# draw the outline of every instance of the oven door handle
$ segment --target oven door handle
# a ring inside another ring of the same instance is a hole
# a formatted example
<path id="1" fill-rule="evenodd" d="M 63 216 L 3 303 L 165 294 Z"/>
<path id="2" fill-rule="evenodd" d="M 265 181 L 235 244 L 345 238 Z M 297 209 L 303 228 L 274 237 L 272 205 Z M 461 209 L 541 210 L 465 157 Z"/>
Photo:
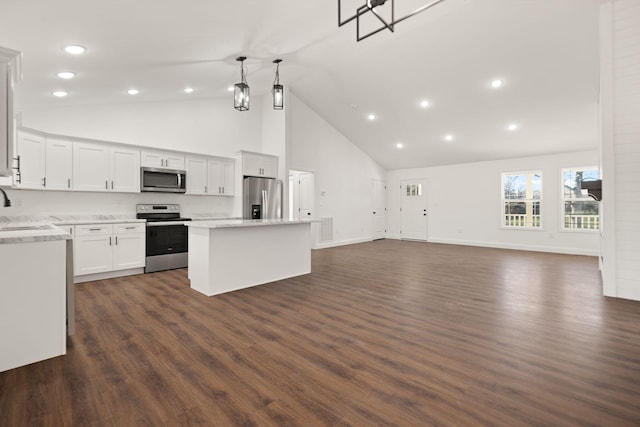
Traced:
<path id="1" fill-rule="evenodd" d="M 188 221 L 158 221 L 154 222 L 147 222 L 147 227 L 167 226 L 168 225 L 186 225 L 184 224 Z"/>

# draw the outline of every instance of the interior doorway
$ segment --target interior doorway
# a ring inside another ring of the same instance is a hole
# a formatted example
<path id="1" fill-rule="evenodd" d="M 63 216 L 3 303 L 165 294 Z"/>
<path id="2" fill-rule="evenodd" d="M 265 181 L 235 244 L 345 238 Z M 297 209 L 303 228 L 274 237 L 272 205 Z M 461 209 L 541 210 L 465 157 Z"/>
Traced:
<path id="1" fill-rule="evenodd" d="M 296 219 L 313 218 L 315 214 L 314 210 L 315 202 L 314 198 L 315 178 L 313 172 L 304 171 L 290 170 L 289 173 L 289 218 Z"/>
<path id="2" fill-rule="evenodd" d="M 386 182 L 381 180 L 373 180 L 372 199 L 372 213 L 373 217 L 372 226 L 372 236 L 373 240 L 382 239 L 386 238 L 386 224 L 387 220 L 386 211 L 386 204 L 387 200 L 386 193 L 387 188 L 386 186 Z"/>
<path id="3" fill-rule="evenodd" d="M 405 180 L 401 181 L 401 238 L 404 239 L 427 241 L 428 235 L 426 180 L 424 179 L 418 179 L 416 180 Z"/>

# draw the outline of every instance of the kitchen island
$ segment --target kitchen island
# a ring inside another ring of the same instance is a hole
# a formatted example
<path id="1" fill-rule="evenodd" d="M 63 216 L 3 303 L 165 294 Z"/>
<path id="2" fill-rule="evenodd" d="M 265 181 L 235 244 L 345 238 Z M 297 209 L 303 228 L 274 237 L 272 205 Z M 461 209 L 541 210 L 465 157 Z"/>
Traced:
<path id="1" fill-rule="evenodd" d="M 191 288 L 208 296 L 215 295 L 309 273 L 311 272 L 311 245 L 310 226 L 312 221 L 279 219 L 249 220 L 235 219 L 237 220 L 195 221 L 185 223 L 189 228 L 189 249 L 188 272 Z"/>

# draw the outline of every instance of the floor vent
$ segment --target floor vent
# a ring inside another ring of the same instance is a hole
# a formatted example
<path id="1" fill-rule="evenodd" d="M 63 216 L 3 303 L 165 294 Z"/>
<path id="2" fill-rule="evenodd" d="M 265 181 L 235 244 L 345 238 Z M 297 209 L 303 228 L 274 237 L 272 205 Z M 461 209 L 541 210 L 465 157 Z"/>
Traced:
<path id="1" fill-rule="evenodd" d="M 320 233 L 320 237 L 319 241 L 324 242 L 333 241 L 333 217 L 323 217 L 325 218 L 320 218 L 321 222 Z"/>

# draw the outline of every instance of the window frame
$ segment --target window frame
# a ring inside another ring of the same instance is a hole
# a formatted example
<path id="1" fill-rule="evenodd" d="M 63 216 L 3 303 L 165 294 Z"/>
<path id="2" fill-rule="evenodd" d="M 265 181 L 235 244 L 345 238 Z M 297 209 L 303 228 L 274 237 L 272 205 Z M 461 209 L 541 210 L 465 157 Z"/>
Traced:
<path id="1" fill-rule="evenodd" d="M 601 223 L 600 219 L 601 215 L 600 205 L 598 211 L 598 229 L 565 228 L 565 202 L 570 201 L 596 201 L 589 197 L 578 199 L 566 199 L 564 193 L 564 173 L 567 171 L 575 171 L 598 170 L 598 174 L 600 177 L 600 167 L 596 165 L 591 166 L 579 167 L 564 167 L 560 169 L 559 176 L 560 185 L 559 192 L 560 203 L 559 216 L 559 232 L 566 233 L 580 233 L 595 234 L 600 233 L 601 227 Z"/>
<path id="2" fill-rule="evenodd" d="M 500 199 L 500 228 L 504 230 L 542 231 L 544 231 L 544 202 L 544 193 L 543 188 L 544 186 L 543 173 L 542 169 L 535 169 L 533 170 L 516 171 L 502 172 L 500 175 L 500 188 L 501 192 Z M 540 199 L 505 199 L 505 176 L 510 175 L 530 175 L 539 175 L 541 180 L 540 191 Z M 505 203 L 509 201 L 521 201 L 525 203 L 529 200 L 535 202 L 539 202 L 539 226 L 515 226 L 507 225 L 505 221 Z"/>

